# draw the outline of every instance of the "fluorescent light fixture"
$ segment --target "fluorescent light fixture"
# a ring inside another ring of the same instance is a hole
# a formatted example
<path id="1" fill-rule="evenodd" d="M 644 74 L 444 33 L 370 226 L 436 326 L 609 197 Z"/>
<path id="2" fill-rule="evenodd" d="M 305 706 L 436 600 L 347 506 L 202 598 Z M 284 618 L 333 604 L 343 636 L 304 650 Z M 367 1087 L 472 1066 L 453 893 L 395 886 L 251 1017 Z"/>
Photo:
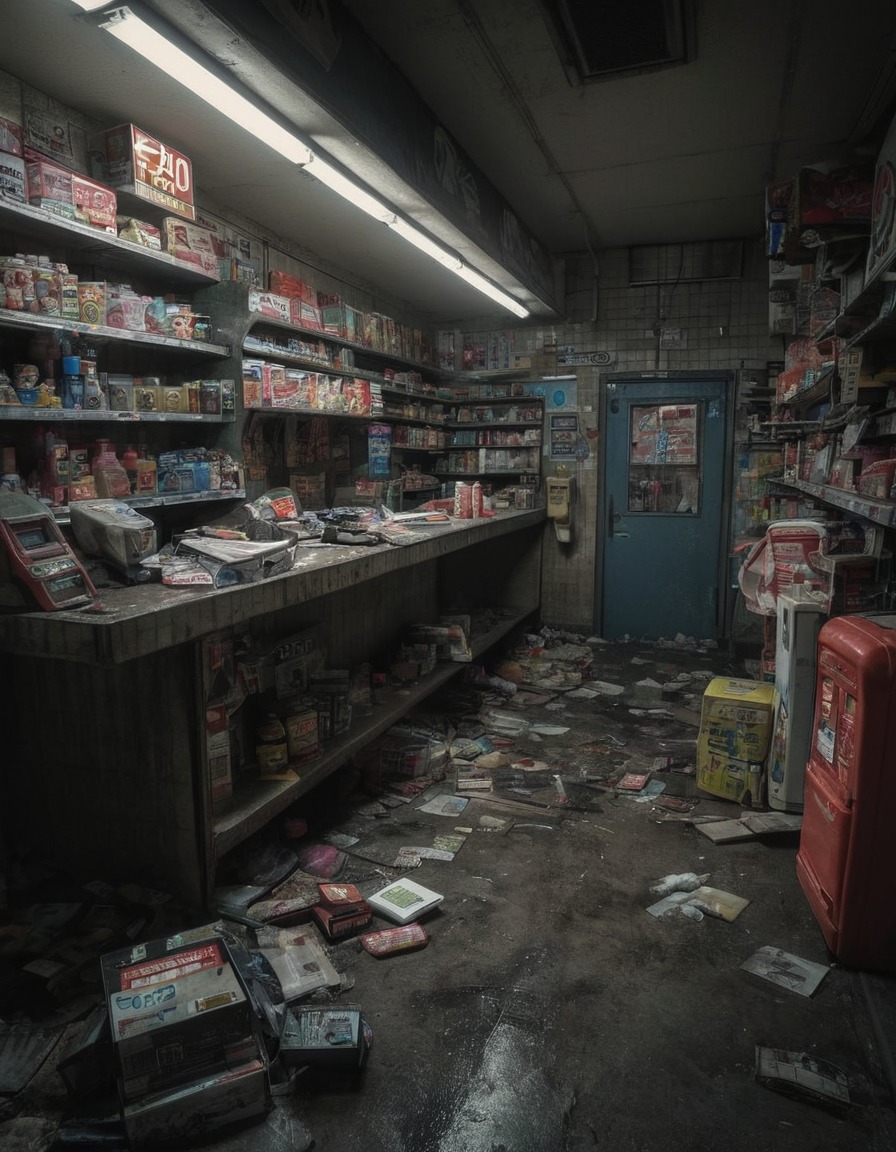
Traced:
<path id="1" fill-rule="evenodd" d="M 327 187 L 381 223 L 388 223 L 394 216 L 394 210 L 359 186 L 313 151 L 303 165 L 305 171 L 309 172 Z"/>
<path id="2" fill-rule="evenodd" d="M 479 273 L 470 268 L 455 254 L 443 248 L 412 224 L 400 217 L 396 217 L 388 222 L 389 228 L 494 301 L 501 304 L 519 318 L 523 318 L 529 315 L 529 311 L 522 305 Z"/>
<path id="3" fill-rule="evenodd" d="M 178 47 L 127 7 L 119 7 L 106 14 L 107 18 L 102 25 L 105 30 L 173 78 L 227 117 L 294 163 L 306 163 L 311 155 L 308 145 L 283 127 L 230 85 Z"/>
<path id="4" fill-rule="evenodd" d="M 519 318 L 529 316 L 529 310 L 485 277 L 466 265 L 457 254 L 443 247 L 410 222 L 398 216 L 393 208 L 356 183 L 338 168 L 314 152 L 308 142 L 289 131 L 224 79 L 180 47 L 127 6 L 116 6 L 103 13 L 100 26 L 239 126 L 289 160 L 301 166 L 327 187 L 394 232 Z M 72 0 L 83 9 L 91 12 L 108 5 L 109 0 Z"/>
<path id="5" fill-rule="evenodd" d="M 496 302 L 502 305 L 519 318 L 524 318 L 529 315 L 529 310 L 517 301 L 473 269 L 463 263 L 460 268 L 456 270 L 456 274 L 460 277 Z"/>
<path id="6" fill-rule="evenodd" d="M 455 254 L 443 248 L 412 224 L 399 217 L 394 217 L 388 221 L 390 229 L 434 260 L 452 271 L 457 272 L 462 265 L 460 258 Z"/>

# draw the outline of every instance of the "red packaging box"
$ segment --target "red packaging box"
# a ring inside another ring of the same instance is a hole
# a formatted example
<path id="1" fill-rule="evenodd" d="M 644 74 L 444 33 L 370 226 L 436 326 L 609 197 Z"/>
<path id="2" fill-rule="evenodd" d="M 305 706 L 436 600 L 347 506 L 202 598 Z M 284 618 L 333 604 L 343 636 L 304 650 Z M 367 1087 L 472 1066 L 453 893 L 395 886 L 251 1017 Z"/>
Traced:
<path id="1" fill-rule="evenodd" d="M 110 186 L 124 190 L 190 220 L 195 220 L 195 212 L 191 163 L 187 157 L 133 124 L 124 124 L 108 130 L 102 135 L 101 148 L 106 160 L 105 177 Z"/>
<path id="2" fill-rule="evenodd" d="M 323 326 L 320 309 L 316 305 L 298 297 L 290 297 L 290 322 L 296 326 L 317 331 L 323 331 Z"/>
<path id="3" fill-rule="evenodd" d="M 74 172 L 71 177 L 71 185 L 72 201 L 75 207 L 76 217 L 92 227 L 98 228 L 117 235 L 117 195 L 113 189 L 80 174 Z"/>
<path id="4" fill-rule="evenodd" d="M 313 305 L 317 305 L 317 293 L 313 287 L 299 278 L 284 272 L 276 271 L 271 271 L 269 275 L 269 290 L 273 293 L 280 295 L 299 299 Z"/>
<path id="5" fill-rule="evenodd" d="M 163 221 L 162 241 L 164 250 L 177 259 L 195 266 L 210 277 L 219 278 L 219 255 L 216 237 L 210 229 L 172 217 L 166 217 Z"/>
<path id="6" fill-rule="evenodd" d="M 48 160 L 33 160 L 26 164 L 27 193 L 29 202 L 41 206 L 43 201 L 47 200 L 72 205 L 72 180 L 74 173 L 70 170 Z"/>

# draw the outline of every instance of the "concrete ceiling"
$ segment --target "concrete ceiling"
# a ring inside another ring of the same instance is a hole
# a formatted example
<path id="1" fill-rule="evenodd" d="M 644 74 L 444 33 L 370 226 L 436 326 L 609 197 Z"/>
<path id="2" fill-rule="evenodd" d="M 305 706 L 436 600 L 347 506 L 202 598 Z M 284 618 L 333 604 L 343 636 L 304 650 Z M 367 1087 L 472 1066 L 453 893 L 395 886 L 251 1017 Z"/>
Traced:
<path id="1" fill-rule="evenodd" d="M 558 257 L 580 256 L 607 247 L 762 235 L 764 188 L 771 179 L 793 175 L 801 166 L 874 157 L 879 133 L 894 112 L 896 6 L 889 0 L 859 0 L 847 9 L 832 0 L 695 0 L 695 57 L 685 65 L 581 85 L 570 82 L 538 0 L 350 0 L 333 4 L 335 18 L 356 18 L 531 231 Z M 381 293 L 384 310 L 390 299 L 407 301 L 432 320 L 458 324 L 509 319 L 481 295 L 258 143 L 95 26 L 70 0 L 1 0 L 0 68 L 106 126 L 132 120 L 190 156 L 198 186 L 206 195 L 319 257 L 319 264 Z M 271 67 L 250 32 L 256 2 L 220 4 L 198 0 L 152 0 L 150 5 L 220 60 L 292 123 L 349 167 L 359 155 L 376 170 L 376 160 L 281 67 Z M 375 186 L 485 272 L 495 271 L 475 245 L 434 214 L 418 194 L 380 164 Z M 227 7 L 243 10 L 238 34 L 219 14 Z"/>

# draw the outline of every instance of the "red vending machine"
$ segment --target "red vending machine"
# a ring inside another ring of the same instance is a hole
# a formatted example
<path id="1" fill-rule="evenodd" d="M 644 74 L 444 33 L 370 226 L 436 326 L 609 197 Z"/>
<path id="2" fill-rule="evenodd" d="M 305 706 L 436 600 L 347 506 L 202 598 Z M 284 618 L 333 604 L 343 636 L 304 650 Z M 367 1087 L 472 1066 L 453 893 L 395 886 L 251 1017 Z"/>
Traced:
<path id="1" fill-rule="evenodd" d="M 822 625 L 818 640 L 815 709 L 805 781 L 803 822 L 796 864 L 798 877 L 831 952 L 842 964 L 867 969 L 896 970 L 896 904 L 891 889 L 896 865 L 896 643 L 896 614 L 838 617 Z"/>

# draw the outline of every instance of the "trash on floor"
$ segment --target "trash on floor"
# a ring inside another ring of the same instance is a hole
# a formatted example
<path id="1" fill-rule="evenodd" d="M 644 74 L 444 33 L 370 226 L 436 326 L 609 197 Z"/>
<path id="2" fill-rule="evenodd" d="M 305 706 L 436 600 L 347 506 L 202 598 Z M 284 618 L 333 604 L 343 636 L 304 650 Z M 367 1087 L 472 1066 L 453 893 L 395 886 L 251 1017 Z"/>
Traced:
<path id="1" fill-rule="evenodd" d="M 647 785 L 650 779 L 650 772 L 628 772 L 621 777 L 616 783 L 615 787 L 620 791 L 627 792 L 641 792 Z"/>
<path id="2" fill-rule="evenodd" d="M 802 823 L 802 816 L 798 814 L 774 813 L 757 813 L 747 815 L 737 819 L 721 819 L 696 825 L 700 833 L 715 843 L 725 844 L 738 842 L 769 835 L 791 834 L 800 830 Z"/>
<path id="3" fill-rule="evenodd" d="M 670 892 L 657 902 L 646 909 L 649 914 L 659 919 L 678 912 L 690 919 L 698 921 L 707 915 L 730 922 L 736 919 L 748 904 L 748 900 L 722 890 L 701 885 L 693 890 L 679 890 Z"/>
<path id="4" fill-rule="evenodd" d="M 756 1045 L 755 1055 L 755 1077 L 763 1086 L 809 1103 L 840 1110 L 848 1109 L 851 1104 L 848 1080 L 844 1070 L 830 1062 L 803 1052 L 795 1052 Z"/>
<path id="5" fill-rule="evenodd" d="M 709 874 L 698 875 L 692 872 L 687 873 L 669 874 L 650 887 L 650 893 L 661 896 L 676 892 L 693 892 L 708 880 Z"/>
<path id="6" fill-rule="evenodd" d="M 281 1037 L 280 1055 L 284 1065 L 298 1067 L 360 1068 L 367 1058 L 368 1046 L 364 1023 L 360 1007 L 343 1005 L 326 1007 L 304 1005 L 289 1011 Z"/>
<path id="7" fill-rule="evenodd" d="M 378 958 L 385 957 L 422 948 L 428 944 L 429 936 L 423 927 L 417 923 L 413 922 L 409 924 L 363 934 L 359 938 L 359 942 L 365 951 Z"/>
<path id="8" fill-rule="evenodd" d="M 762 946 L 740 966 L 743 970 L 804 997 L 812 997 L 830 970 L 824 965 L 803 959 L 793 954 L 772 946 Z"/>
<path id="9" fill-rule="evenodd" d="M 392 883 L 367 897 L 367 901 L 377 913 L 399 924 L 406 924 L 421 917 L 436 908 L 444 899 L 443 895 L 405 878 Z"/>
<path id="10" fill-rule="evenodd" d="M 468 802 L 466 798 L 448 794 L 441 794 L 418 806 L 417 810 L 435 815 L 456 817 L 462 813 Z"/>

